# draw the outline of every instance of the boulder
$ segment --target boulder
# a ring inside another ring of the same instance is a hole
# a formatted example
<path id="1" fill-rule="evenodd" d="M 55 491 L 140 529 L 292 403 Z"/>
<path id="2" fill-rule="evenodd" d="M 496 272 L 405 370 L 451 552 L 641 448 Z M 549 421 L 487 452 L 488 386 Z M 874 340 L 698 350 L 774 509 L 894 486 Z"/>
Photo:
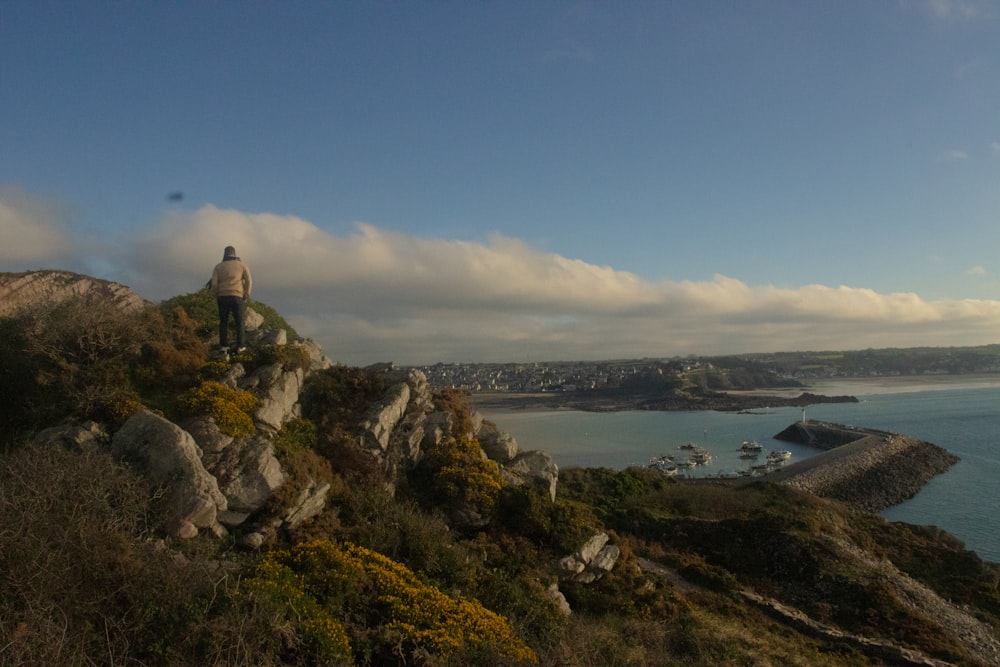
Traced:
<path id="1" fill-rule="evenodd" d="M 558 478 L 558 467 L 548 453 L 541 451 L 521 452 L 509 463 L 501 468 L 501 472 L 504 476 L 506 482 L 515 485 L 523 484 L 528 481 L 536 481 L 545 485 L 553 502 L 555 501 Z"/>
<path id="2" fill-rule="evenodd" d="M 363 424 L 363 444 L 369 449 L 374 451 L 383 452 L 388 448 L 390 438 L 396 425 L 405 413 L 410 396 L 409 386 L 403 381 L 390 387 L 384 396 L 373 408 Z"/>
<path id="3" fill-rule="evenodd" d="M 232 512 L 250 514 L 262 508 L 274 491 L 285 482 L 285 474 L 278 460 L 275 458 L 271 441 L 262 435 L 256 435 L 235 442 L 224 451 L 217 464 L 212 471 L 218 480 L 218 486 L 227 499 L 227 508 Z M 233 517 L 227 514 L 227 520 L 231 526 Z"/>
<path id="4" fill-rule="evenodd" d="M 546 593 L 547 597 L 553 601 L 557 606 L 559 610 L 564 616 L 568 616 L 572 614 L 571 608 L 565 597 L 559 589 L 557 583 L 553 583 L 547 588 Z"/>
<path id="5" fill-rule="evenodd" d="M 260 403 L 254 414 L 255 422 L 271 432 L 277 432 L 285 422 L 300 415 L 299 396 L 301 387 L 304 380 L 304 373 L 303 369 L 286 370 L 278 363 L 258 368 L 251 376 L 251 380 L 241 384 L 246 387 L 252 386 L 260 399 Z"/>
<path id="6" fill-rule="evenodd" d="M 608 533 L 601 532 L 594 535 L 576 552 L 559 560 L 557 566 L 561 578 L 583 583 L 592 583 L 614 568 L 620 555 L 620 548 L 615 545 L 608 544 L 609 538 Z"/>
<path id="7" fill-rule="evenodd" d="M 330 483 L 325 483 L 318 485 L 311 479 L 309 485 L 301 491 L 294 506 L 288 509 L 283 518 L 284 524 L 289 528 L 295 528 L 318 514 L 325 508 L 326 498 L 331 487 Z"/>
<path id="8" fill-rule="evenodd" d="M 316 342 L 311 339 L 304 339 L 298 344 L 302 346 L 308 355 L 311 363 L 309 370 L 311 372 L 332 367 L 333 363 L 325 354 L 320 346 Z"/>
<path id="9" fill-rule="evenodd" d="M 193 537 L 190 525 L 196 529 L 214 527 L 218 512 L 227 509 L 227 499 L 220 491 L 216 480 L 204 467 L 200 459 L 197 446 L 191 435 L 173 423 L 143 408 L 131 416 L 112 439 L 112 450 L 131 465 L 143 476 L 152 492 L 162 494 L 161 501 L 168 530 L 179 537 Z"/>
<path id="10" fill-rule="evenodd" d="M 215 421 L 211 416 L 203 415 L 188 420 L 182 423 L 182 428 L 191 435 L 200 450 L 200 457 L 207 469 L 211 469 L 223 451 L 234 441 L 233 437 L 225 434 L 220 431 Z"/>
<path id="11" fill-rule="evenodd" d="M 254 332 L 261 328 L 264 323 L 264 319 L 262 315 L 251 307 L 246 308 L 244 324 L 245 324 L 245 331 L 250 332 Z"/>
<path id="12" fill-rule="evenodd" d="M 285 329 L 278 328 L 265 331 L 261 337 L 260 343 L 264 345 L 286 345 L 288 341 L 287 338 L 287 333 Z"/>
<path id="13" fill-rule="evenodd" d="M 34 438 L 35 442 L 48 445 L 60 445 L 75 450 L 79 450 L 88 445 L 107 443 L 109 438 L 107 433 L 101 425 L 91 421 L 80 423 L 70 421 L 57 426 L 45 429 L 38 433 Z"/>
<path id="14" fill-rule="evenodd" d="M 479 430 L 476 436 L 483 450 L 488 458 L 502 464 L 506 464 L 514 459 L 520 450 L 514 437 L 507 433 L 499 430 L 494 424 L 487 422 Z"/>
<path id="15" fill-rule="evenodd" d="M 442 441 L 445 437 L 451 433 L 453 421 L 453 417 L 451 413 L 446 411 L 432 412 L 425 416 L 423 428 L 423 438 L 422 445 L 424 449 L 430 449 Z"/>
<path id="16" fill-rule="evenodd" d="M 608 542 L 609 538 L 608 533 L 602 532 L 591 537 L 580 549 L 578 553 L 581 560 L 589 565 L 594 558 Z"/>

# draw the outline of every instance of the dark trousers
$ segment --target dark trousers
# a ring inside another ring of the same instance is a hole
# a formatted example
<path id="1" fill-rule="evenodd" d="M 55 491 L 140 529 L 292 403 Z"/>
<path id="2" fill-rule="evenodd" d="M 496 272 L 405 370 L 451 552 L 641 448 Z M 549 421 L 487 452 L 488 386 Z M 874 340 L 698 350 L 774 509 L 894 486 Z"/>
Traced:
<path id="1" fill-rule="evenodd" d="M 228 321 L 231 313 L 235 321 L 237 347 L 245 347 L 245 321 L 246 303 L 242 297 L 232 296 L 218 296 L 217 301 L 220 319 L 219 328 L 219 344 L 223 347 L 228 347 Z"/>

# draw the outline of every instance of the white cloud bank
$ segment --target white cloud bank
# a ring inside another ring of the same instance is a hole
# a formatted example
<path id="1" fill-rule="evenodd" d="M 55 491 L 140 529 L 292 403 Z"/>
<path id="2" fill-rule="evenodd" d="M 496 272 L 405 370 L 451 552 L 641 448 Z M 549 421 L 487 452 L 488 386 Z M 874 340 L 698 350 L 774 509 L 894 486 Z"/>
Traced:
<path id="1" fill-rule="evenodd" d="M 0 255 L 0 269 L 10 263 L 41 268 L 52 262 L 65 261 L 73 249 L 74 244 L 65 230 L 63 213 L 54 205 L 44 200 L 34 197 L 15 187 L 2 187 L 0 191 Z"/>
<path id="2" fill-rule="evenodd" d="M 501 361 L 597 359 L 770 351 L 969 345 L 995 342 L 1000 328 L 1000 300 L 925 301 L 913 293 L 881 294 L 869 289 L 807 285 L 792 289 L 769 285 L 755 286 L 719 274 L 712 281 L 650 282 L 632 274 L 540 251 L 516 239 L 496 235 L 484 243 L 417 238 L 359 223 L 352 235 L 336 236 L 296 217 L 222 210 L 210 206 L 191 212 L 175 212 L 128 242 L 128 255 L 101 259 L 119 267 L 119 275 L 105 277 L 126 282 L 146 298 L 157 300 L 201 288 L 226 245 L 234 245 L 254 272 L 254 297 L 277 309 L 302 334 L 317 339 L 331 358 L 344 363 L 362 365 L 378 361 L 419 364 L 441 361 Z M 22 228 L 2 221 L 2 233 Z"/>

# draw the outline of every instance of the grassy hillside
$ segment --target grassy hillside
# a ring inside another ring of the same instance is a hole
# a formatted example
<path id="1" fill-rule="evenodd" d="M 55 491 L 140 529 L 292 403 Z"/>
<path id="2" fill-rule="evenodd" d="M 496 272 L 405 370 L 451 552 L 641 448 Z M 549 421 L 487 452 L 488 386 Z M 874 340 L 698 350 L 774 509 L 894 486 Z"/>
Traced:
<path id="1" fill-rule="evenodd" d="M 198 292 L 128 315 L 95 300 L 43 306 L 0 321 L 6 345 L 0 352 L 0 434 L 4 447 L 0 473 L 0 664 L 11 665 L 72 664 L 219 665 L 708 665 L 903 665 L 891 650 L 877 650 L 853 637 L 874 638 L 955 664 L 984 665 L 984 651 L 959 637 L 962 631 L 1000 628 L 998 566 L 983 562 L 944 532 L 888 522 L 848 507 L 764 482 L 747 486 L 684 485 L 647 470 L 563 469 L 555 503 L 543 488 L 503 486 L 483 463 L 474 442 L 451 440 L 389 488 L 385 475 L 357 445 L 364 414 L 386 389 L 382 374 L 340 366 L 309 375 L 302 395 L 303 415 L 277 435 L 274 448 L 292 480 L 282 493 L 295 494 L 295 479 L 329 480 L 332 493 L 324 513 L 260 551 L 238 548 L 238 536 L 176 540 L 164 537 L 156 505 L 137 476 L 100 445 L 71 448 L 30 443 L 30 434 L 68 418 L 97 420 L 111 433 L 141 404 L 174 418 L 191 407 L 190 393 L 233 363 L 208 360 L 215 308 Z M 622 553 L 612 572 L 590 584 L 559 581 L 556 563 L 599 531 L 607 531 Z M 444 506 L 459 494 L 491 519 L 480 531 L 450 526 Z M 253 349 L 236 360 L 250 368 L 263 363 L 303 364 L 290 346 Z M 754 593 L 800 611 L 815 626 L 842 630 L 841 639 L 775 613 L 748 594 Z M 436 408 L 450 411 L 458 424 L 471 417 L 460 395 L 437 393 Z M 557 583 L 573 611 L 565 616 L 547 593 Z"/>

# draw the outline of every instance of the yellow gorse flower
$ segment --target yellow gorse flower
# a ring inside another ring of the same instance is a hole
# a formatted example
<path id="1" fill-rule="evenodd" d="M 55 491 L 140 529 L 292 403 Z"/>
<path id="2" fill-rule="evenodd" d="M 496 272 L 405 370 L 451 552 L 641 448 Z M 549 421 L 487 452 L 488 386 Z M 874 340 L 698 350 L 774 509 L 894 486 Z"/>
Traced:
<path id="1" fill-rule="evenodd" d="M 444 657 L 466 649 L 486 650 L 512 664 L 537 663 L 537 655 L 519 639 L 505 618 L 485 608 L 477 601 L 451 596 L 423 581 L 409 568 L 378 553 L 353 544 L 338 545 L 325 540 L 317 540 L 285 550 L 272 552 L 260 564 L 249 584 L 248 592 L 286 610 L 288 620 L 301 618 L 300 630 L 313 647 L 326 655 L 341 655 L 349 645 L 344 625 L 335 619 L 360 619 L 368 627 L 378 627 L 384 636 L 392 637 L 413 649 L 419 649 Z M 372 634 L 364 633 L 369 642 Z"/>
<path id="2" fill-rule="evenodd" d="M 221 432 L 234 437 L 249 435 L 254 432 L 253 412 L 260 400 L 250 392 L 236 389 L 215 381 L 204 381 L 183 393 L 179 398 L 180 405 L 191 414 L 206 414 L 214 419 Z"/>

